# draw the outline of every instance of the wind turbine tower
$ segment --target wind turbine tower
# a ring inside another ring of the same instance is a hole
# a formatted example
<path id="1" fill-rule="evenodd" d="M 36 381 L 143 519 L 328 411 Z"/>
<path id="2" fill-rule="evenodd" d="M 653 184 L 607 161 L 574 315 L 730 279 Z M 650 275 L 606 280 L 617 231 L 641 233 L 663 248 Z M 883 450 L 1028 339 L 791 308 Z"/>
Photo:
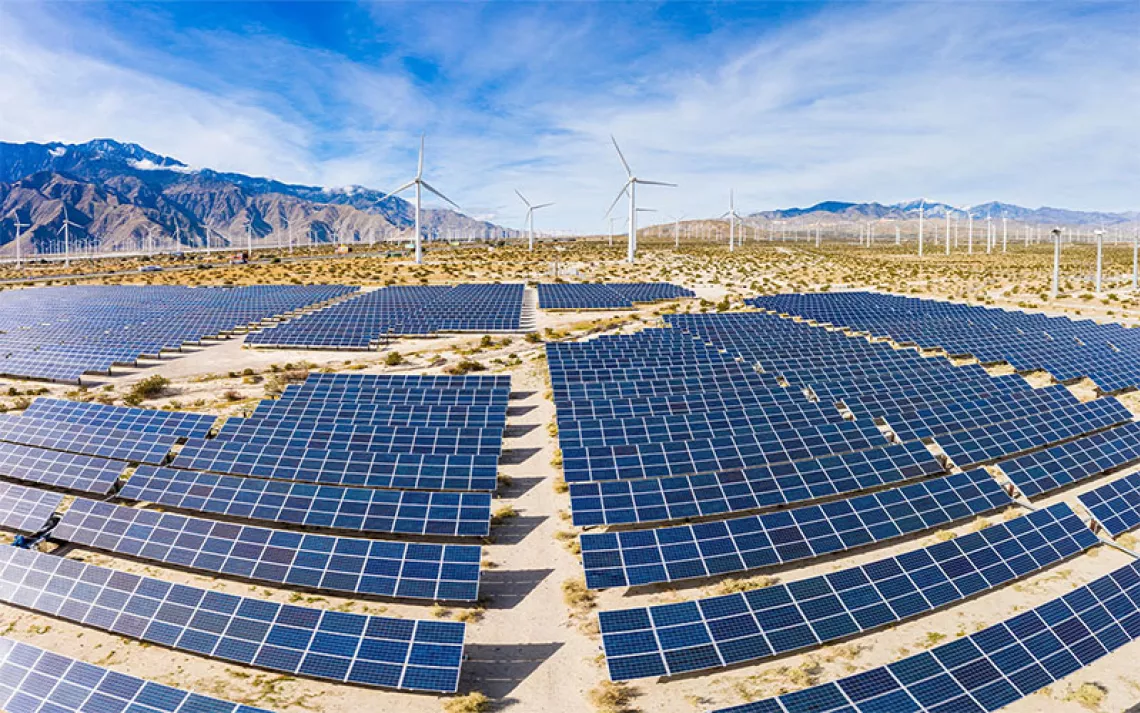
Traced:
<path id="1" fill-rule="evenodd" d="M 620 160 L 627 173 L 627 180 L 609 208 L 606 212 L 607 217 L 623 195 L 627 195 L 629 200 L 629 218 L 627 252 L 627 262 L 632 264 L 635 258 L 637 234 L 637 220 L 636 191 L 638 184 L 676 187 L 676 184 L 664 182 L 647 180 L 636 177 L 621 151 L 615 139 L 612 135 L 611 140 L 618 154 Z"/>
<path id="2" fill-rule="evenodd" d="M 924 226 L 924 212 L 925 198 L 922 198 L 920 202 L 918 234 L 918 256 L 921 257 L 924 255 L 924 236 L 923 232 Z"/>
<path id="3" fill-rule="evenodd" d="M 516 189 L 515 192 L 527 207 L 525 219 L 528 226 L 528 241 L 529 251 L 533 252 L 534 248 L 534 224 L 533 217 L 536 210 L 547 207 L 552 206 L 552 202 L 533 205 Z"/>
<path id="4" fill-rule="evenodd" d="M 377 201 L 377 203 L 401 193 L 409 188 L 415 187 L 415 232 L 414 236 L 415 264 L 422 264 L 422 231 L 421 227 L 422 201 L 422 190 L 425 189 L 450 204 L 458 210 L 462 210 L 457 204 L 423 180 L 424 154 L 425 137 L 421 134 L 421 143 L 419 153 L 417 173 L 413 179 L 387 194 Z"/>
<path id="5" fill-rule="evenodd" d="M 64 219 L 60 231 L 57 231 L 57 236 L 61 231 L 64 236 L 65 267 L 70 267 L 70 226 L 82 227 L 70 221 L 67 211 L 67 207 L 65 203 L 63 207 Z"/>

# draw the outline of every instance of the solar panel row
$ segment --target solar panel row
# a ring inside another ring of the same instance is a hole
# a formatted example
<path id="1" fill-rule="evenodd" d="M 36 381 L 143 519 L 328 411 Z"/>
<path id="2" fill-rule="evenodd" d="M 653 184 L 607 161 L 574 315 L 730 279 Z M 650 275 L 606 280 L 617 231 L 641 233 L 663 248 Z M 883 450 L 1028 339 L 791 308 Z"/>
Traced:
<path id="1" fill-rule="evenodd" d="M 18 485 L 0 482 L 0 527 L 25 532 L 36 532 L 47 524 L 49 519 L 59 508 L 63 499 L 62 495 Z"/>
<path id="2" fill-rule="evenodd" d="M 997 464 L 1014 485 L 1027 497 L 1037 496 L 1135 462 L 1140 460 L 1140 422 L 1130 422 L 1124 425 L 1001 462 Z"/>
<path id="3" fill-rule="evenodd" d="M 106 405 L 95 402 L 80 402 L 42 397 L 38 397 L 21 415 L 48 420 L 135 432 L 167 435 L 188 438 L 203 438 L 208 435 L 218 418 L 212 415 L 173 411 L 144 409 Z"/>
<path id="4" fill-rule="evenodd" d="M 102 458 L 50 450 L 10 443 L 0 443 L 0 474 L 14 479 L 106 496 L 112 491 L 127 466 L 124 462 Z"/>
<path id="5" fill-rule="evenodd" d="M 765 514 L 690 525 L 613 533 L 581 534 L 580 541 L 587 585 L 591 588 L 641 585 L 737 572 L 810 558 L 914 533 L 1013 504 L 1013 500 L 984 470 L 978 469 L 853 498 Z"/>
<path id="6" fill-rule="evenodd" d="M 1140 473 L 1134 473 L 1078 496 L 1080 500 L 1089 511 L 1098 524 L 1115 537 L 1140 526 Z"/>
<path id="7" fill-rule="evenodd" d="M 32 417 L 4 415 L 0 417 L 0 441 L 125 461 L 156 464 L 164 463 L 179 439 L 174 436 L 155 434 L 142 435 L 134 432 Z"/>
<path id="8" fill-rule="evenodd" d="M 371 489 L 262 480 L 140 465 L 125 483 L 117 497 L 137 501 L 158 503 L 174 508 L 266 522 L 381 534 L 425 535 L 449 537 L 482 537 L 489 534 L 491 496 L 490 492 L 430 492 Z"/>
<path id="9" fill-rule="evenodd" d="M 712 598 L 633 609 L 599 612 L 600 625 L 610 678 L 616 680 L 672 675 L 758 660 L 825 643 L 887 625 L 945 606 L 1043 569 L 1098 544 L 1098 539 L 1065 503 L 950 540 L 890 558 L 812 578 Z"/>
<path id="10" fill-rule="evenodd" d="M 119 673 L 105 668 L 54 653 L 4 637 L 0 637 L 0 709 L 13 713 L 271 713 L 267 710 L 233 703 Z"/>
<path id="11" fill-rule="evenodd" d="M 0 549 L 0 601 L 139 640 L 205 656 L 291 674 L 378 687 L 453 693 L 456 688 L 466 626 L 455 622 L 407 620 L 337 612 L 283 604 L 180 585 L 29 550 L 9 547 Z"/>
<path id="12" fill-rule="evenodd" d="M 998 709 L 1031 694 L 1140 637 L 1140 563 L 1131 563 L 1089 584 L 1003 622 L 888 665 L 774 698 L 723 709 L 720 713 L 879 713 L 901 711 L 941 713 L 981 713 Z"/>
<path id="13" fill-rule="evenodd" d="M 478 597 L 480 546 L 416 544 L 301 533 L 213 521 L 169 513 L 137 509 L 79 498 L 71 505 L 51 534 L 52 538 L 153 561 L 275 584 L 285 584 L 325 591 L 418 599 L 475 601 Z"/>
<path id="14" fill-rule="evenodd" d="M 687 297 L 695 297 L 695 292 L 669 283 L 588 283 L 576 284 L 554 283 L 540 283 L 537 288 L 540 309 L 549 310 L 588 309 L 632 309 L 635 303 L 643 303 Z"/>

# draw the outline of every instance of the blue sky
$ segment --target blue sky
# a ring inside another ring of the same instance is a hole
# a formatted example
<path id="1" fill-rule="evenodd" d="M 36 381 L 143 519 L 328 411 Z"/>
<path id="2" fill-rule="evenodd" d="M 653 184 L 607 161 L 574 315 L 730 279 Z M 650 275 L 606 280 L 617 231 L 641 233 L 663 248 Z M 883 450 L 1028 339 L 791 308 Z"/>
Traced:
<path id="1" fill-rule="evenodd" d="M 679 183 L 679 188 L 645 189 L 639 202 L 667 215 L 710 216 L 726 211 L 729 188 L 735 189 L 738 209 L 750 211 L 836 200 L 893 202 L 924 196 L 961 205 L 993 200 L 1084 209 L 1140 209 L 1140 2 L 1002 2 L 750 3 L 736 2 L 236 3 L 2 3 L 0 20 L 0 138 L 12 141 L 81 141 L 100 136 L 132 141 L 195 165 L 328 186 L 394 187 L 412 175 L 419 132 L 427 132 L 427 178 L 471 214 L 519 227 L 523 213 L 514 188 L 536 201 L 556 201 L 535 220 L 538 228 L 597 231 L 625 175 L 608 139 L 614 133 L 640 176 Z"/>

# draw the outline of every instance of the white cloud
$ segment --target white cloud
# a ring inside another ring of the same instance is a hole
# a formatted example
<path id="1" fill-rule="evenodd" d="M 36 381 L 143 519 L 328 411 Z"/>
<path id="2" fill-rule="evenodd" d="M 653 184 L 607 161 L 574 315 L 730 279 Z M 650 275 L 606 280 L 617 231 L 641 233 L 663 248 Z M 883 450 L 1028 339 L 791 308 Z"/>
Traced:
<path id="1" fill-rule="evenodd" d="M 603 229 L 602 214 L 625 178 L 608 138 L 614 132 L 635 169 L 645 177 L 681 183 L 680 189 L 650 188 L 639 197 L 662 215 L 716 216 L 726 209 L 729 188 L 735 188 L 738 209 L 748 211 L 834 200 L 876 200 L 887 203 L 923 195 L 959 205 L 987 200 L 1093 209 L 1132 209 L 1140 192 L 1135 164 L 1140 154 L 1140 66 L 1132 33 L 1138 15 L 1133 5 L 1098 5 L 1086 14 L 1053 4 L 912 3 L 835 6 L 752 37 L 721 31 L 673 51 L 667 45 L 603 74 L 608 57 L 598 44 L 612 37 L 590 17 L 552 27 L 540 13 L 525 13 L 470 35 L 468 13 L 409 28 L 450 82 L 422 84 L 391 60 L 366 64 L 279 38 L 197 31 L 192 42 L 227 65 L 208 77 L 183 56 L 171 57 L 178 78 L 161 75 L 162 47 L 135 50 L 125 41 L 103 56 L 50 45 L 52 25 L 68 19 L 0 13 L 0 107 L 0 136 L 7 140 L 82 141 L 101 135 L 131 141 L 195 165 L 329 186 L 364 185 L 387 191 L 414 175 L 419 131 L 427 131 L 425 178 L 471 213 L 520 227 L 525 209 L 512 193 L 516 187 L 535 201 L 557 203 L 536 218 L 536 228 Z M 585 78 L 569 79 L 562 66 L 578 67 Z"/>

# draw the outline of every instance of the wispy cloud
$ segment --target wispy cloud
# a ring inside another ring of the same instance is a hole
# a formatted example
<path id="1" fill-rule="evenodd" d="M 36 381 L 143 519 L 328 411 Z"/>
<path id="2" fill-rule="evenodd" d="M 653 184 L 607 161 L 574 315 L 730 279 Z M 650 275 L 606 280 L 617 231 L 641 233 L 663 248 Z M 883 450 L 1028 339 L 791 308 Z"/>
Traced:
<path id="1" fill-rule="evenodd" d="M 471 212 L 519 226 L 524 208 L 511 190 L 520 187 L 533 200 L 558 202 L 540 218 L 546 226 L 596 231 L 624 175 L 608 139 L 613 132 L 641 175 L 680 183 L 682 188 L 647 191 L 643 201 L 667 213 L 720 214 L 732 186 L 740 208 L 755 210 L 833 199 L 894 201 L 924 195 L 959 204 L 990 200 L 1096 209 L 1133 209 L 1140 187 L 1135 165 L 1140 155 L 1140 59 L 1133 34 L 1140 12 L 1133 2 L 1074 6 L 1050 3 L 933 3 L 754 6 L 749 5 L 536 3 L 324 5 L 304 16 L 188 20 L 185 8 L 82 12 L 50 6 L 0 6 L 0 136 L 8 140 L 83 140 L 103 135 L 137 142 L 190 163 L 319 184 L 391 187 L 413 173 L 419 131 L 428 132 L 428 179 Z M 287 4 L 287 12 L 303 16 L 304 5 Z"/>

